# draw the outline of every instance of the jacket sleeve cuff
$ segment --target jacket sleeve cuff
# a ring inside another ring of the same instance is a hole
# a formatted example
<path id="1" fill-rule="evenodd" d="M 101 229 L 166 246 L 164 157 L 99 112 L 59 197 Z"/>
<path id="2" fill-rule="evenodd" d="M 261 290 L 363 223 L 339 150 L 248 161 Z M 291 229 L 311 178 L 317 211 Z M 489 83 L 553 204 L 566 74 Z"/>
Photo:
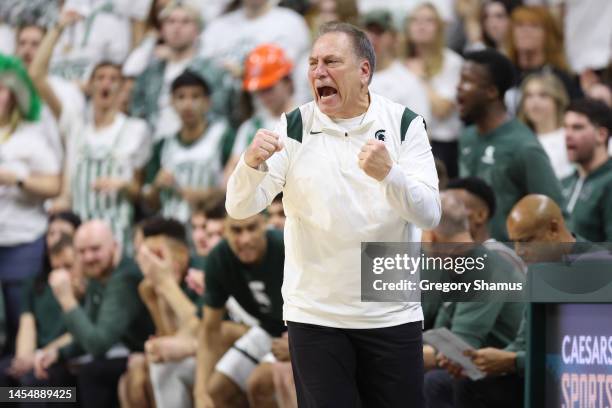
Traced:
<path id="1" fill-rule="evenodd" d="M 386 177 L 381 181 L 381 184 L 385 187 L 389 185 L 390 184 L 396 184 L 400 182 L 402 174 L 401 175 L 401 170 L 398 165 L 394 163 Z"/>
<path id="2" fill-rule="evenodd" d="M 408 199 L 413 203 L 420 201 L 418 194 L 414 194 L 415 187 L 417 192 L 420 186 L 418 182 L 413 179 L 406 177 L 401 168 L 397 163 L 394 163 L 391 169 L 385 178 L 380 183 L 385 191 L 391 190 L 396 191 L 404 191 Z"/>
<path id="3" fill-rule="evenodd" d="M 245 154 L 243 153 L 240 157 L 237 167 L 235 171 L 242 173 L 250 178 L 254 178 L 263 179 L 268 172 L 268 167 L 265 161 L 259 165 L 257 169 L 250 167 L 245 161 Z"/>

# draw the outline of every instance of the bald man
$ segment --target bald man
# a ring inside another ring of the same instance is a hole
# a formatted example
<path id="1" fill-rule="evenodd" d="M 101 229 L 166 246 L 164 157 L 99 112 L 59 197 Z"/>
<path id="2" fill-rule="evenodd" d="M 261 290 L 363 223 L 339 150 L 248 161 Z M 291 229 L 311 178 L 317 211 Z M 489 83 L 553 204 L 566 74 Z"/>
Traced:
<path id="1" fill-rule="evenodd" d="M 49 350 L 37 359 L 37 367 L 41 373 L 55 363 L 61 363 L 67 360 L 86 355 L 91 357 L 75 360 L 83 363 L 78 366 L 77 383 L 82 404 L 86 407 L 102 407 L 117 406 L 117 380 L 126 367 L 127 357 L 130 350 L 142 351 L 144 342 L 149 335 L 153 333 L 152 326 L 144 305 L 140 300 L 137 288 L 142 279 L 142 275 L 133 260 L 119 257 L 118 244 L 114 239 L 110 226 L 101 221 L 93 220 L 82 225 L 75 234 L 74 243 L 77 254 L 77 263 L 88 281 L 84 300 L 82 306 L 75 297 L 70 285 L 70 274 L 63 270 L 54 271 L 49 278 L 49 282 L 55 296 L 62 309 L 67 330 L 72 336 L 73 342 L 63 348 Z"/>
<path id="2" fill-rule="evenodd" d="M 433 328 L 445 327 L 476 349 L 489 346 L 503 348 L 512 342 L 516 335 L 524 308 L 520 302 L 505 302 L 499 297 L 497 302 L 485 301 L 449 301 L 435 293 L 423 292 L 423 308 L 427 320 L 431 311 L 435 311 Z M 452 250 L 455 256 L 462 245 L 474 242 L 469 232 L 468 211 L 456 194 L 446 191 L 440 194 L 442 211 L 440 224 L 432 232 L 432 242 L 440 244 L 436 250 L 445 249 Z M 476 279 L 482 279 L 491 283 L 508 282 L 523 283 L 525 278 L 522 272 L 518 270 L 494 252 L 480 246 L 470 248 L 466 245 L 467 252 L 460 256 L 475 258 L 486 257 L 485 268 L 482 272 L 475 270 L 451 276 L 452 282 L 469 282 Z M 424 348 L 425 369 L 429 369 L 425 376 L 424 391 L 427 407 L 454 408 L 454 387 L 456 382 L 447 370 L 436 367 L 435 350 L 427 344 Z M 423 270 L 420 279 L 429 279 L 429 270 Z"/>
<path id="3" fill-rule="evenodd" d="M 576 239 L 566 226 L 560 207 L 548 196 L 536 194 L 526 196 L 517 202 L 507 217 L 507 227 L 510 240 L 514 242 L 517 254 L 526 262 L 542 261 L 541 257 L 544 256 L 543 250 L 548 251 L 547 258 L 555 260 L 572 248 L 570 245 L 557 245 L 563 243 L 575 243 Z M 541 243 L 551 243 L 547 245 Z M 540 243 L 535 245 L 532 243 Z"/>
<path id="4" fill-rule="evenodd" d="M 456 408 L 509 407 L 522 407 L 524 387 L 523 382 L 526 344 L 525 331 L 527 323 L 524 315 L 516 337 L 513 342 L 503 349 L 490 347 L 480 349 L 469 354 L 473 361 L 488 377 L 479 381 L 463 379 L 455 384 Z M 559 245 L 565 243 L 574 244 L 577 240 L 566 227 L 561 209 L 554 201 L 545 195 L 532 194 L 524 197 L 516 203 L 508 215 L 506 224 L 510 239 L 515 242 L 516 251 L 528 263 L 542 260 L 542 249 L 546 249 L 546 260 L 558 259 L 566 252 L 571 250 L 572 245 Z M 551 245 L 541 245 L 547 242 Z"/>

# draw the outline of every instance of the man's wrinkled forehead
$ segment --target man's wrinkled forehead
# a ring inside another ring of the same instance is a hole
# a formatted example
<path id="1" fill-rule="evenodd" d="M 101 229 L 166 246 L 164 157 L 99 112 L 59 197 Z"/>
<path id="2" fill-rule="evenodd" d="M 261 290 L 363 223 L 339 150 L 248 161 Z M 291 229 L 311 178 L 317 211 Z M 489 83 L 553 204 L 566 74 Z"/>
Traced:
<path id="1" fill-rule="evenodd" d="M 345 58 L 354 55 L 351 38 L 347 34 L 340 32 L 330 32 L 322 35 L 318 38 L 313 45 L 310 55 L 311 60 L 323 59 L 337 57 Z"/>

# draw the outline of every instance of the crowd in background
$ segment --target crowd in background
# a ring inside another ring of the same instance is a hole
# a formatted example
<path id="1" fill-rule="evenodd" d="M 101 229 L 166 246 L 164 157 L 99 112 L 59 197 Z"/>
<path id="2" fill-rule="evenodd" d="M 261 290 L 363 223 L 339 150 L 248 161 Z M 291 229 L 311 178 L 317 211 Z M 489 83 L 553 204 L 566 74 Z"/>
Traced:
<path id="1" fill-rule="evenodd" d="M 370 91 L 406 106 L 424 118 L 440 180 L 443 216 L 439 228 L 423 232 L 423 241 L 482 243 L 516 271 L 527 267 L 506 241 L 609 242 L 612 238 L 612 2 L 606 0 L 280 0 L 5 0 L 0 3 L 0 301 L 0 385 L 76 385 L 81 406 L 229 406 L 296 406 L 287 339 L 282 325 L 283 224 L 282 195 L 273 199 L 266 212 L 243 221 L 226 218 L 224 188 L 258 128 L 277 128 L 281 115 L 313 99 L 308 78 L 310 47 L 320 25 L 336 21 L 352 23 L 365 31 L 377 56 Z M 426 400 L 429 407 L 475 406 L 465 396 L 492 390 L 522 398 L 521 353 L 525 351 L 522 306 L 482 310 L 424 302 L 427 327 L 449 327 L 478 350 L 472 358 L 487 370 L 487 362 L 512 360 L 515 376 L 481 388 L 458 378 L 455 365 L 425 346 Z M 251 354 L 246 363 L 226 350 L 244 346 Z"/>

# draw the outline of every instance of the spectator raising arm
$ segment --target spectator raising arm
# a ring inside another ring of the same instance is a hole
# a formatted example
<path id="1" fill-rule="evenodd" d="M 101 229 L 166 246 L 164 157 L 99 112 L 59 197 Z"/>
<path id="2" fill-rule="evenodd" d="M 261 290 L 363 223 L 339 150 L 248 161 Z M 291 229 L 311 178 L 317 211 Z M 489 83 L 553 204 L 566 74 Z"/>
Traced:
<path id="1" fill-rule="evenodd" d="M 51 110 L 56 119 L 59 120 L 62 112 L 62 104 L 59 98 L 56 94 L 48 81 L 48 74 L 49 64 L 56 44 L 65 27 L 74 24 L 83 17 L 74 11 L 68 11 L 61 15 L 57 25 L 49 30 L 45 36 L 29 68 L 29 73 L 39 94 Z"/>

